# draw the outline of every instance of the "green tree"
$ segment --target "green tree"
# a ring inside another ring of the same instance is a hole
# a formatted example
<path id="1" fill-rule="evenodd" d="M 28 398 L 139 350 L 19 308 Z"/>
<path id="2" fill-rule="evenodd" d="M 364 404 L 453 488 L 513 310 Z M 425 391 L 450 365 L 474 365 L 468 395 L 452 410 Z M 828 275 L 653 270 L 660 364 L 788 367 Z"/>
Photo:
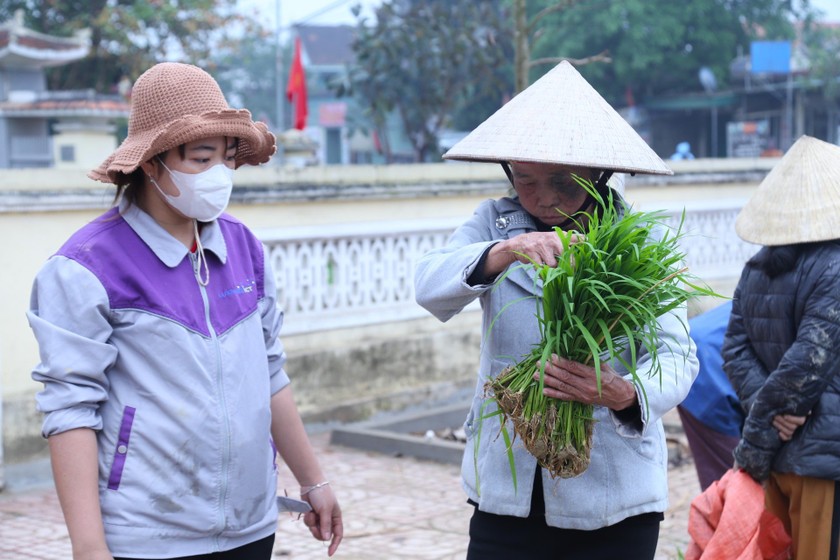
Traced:
<path id="1" fill-rule="evenodd" d="M 69 36 L 77 30 L 89 29 L 91 34 L 91 52 L 85 59 L 47 70 L 49 87 L 53 89 L 94 89 L 98 91 L 111 91 L 123 76 L 133 80 L 148 67 L 162 60 L 176 60 L 194 63 L 212 71 L 214 53 L 231 45 L 233 35 L 240 34 L 255 23 L 235 12 L 236 0 L 8 0 L 0 3 L 0 20 L 9 20 L 17 9 L 25 10 L 25 24 L 35 31 L 58 36 Z"/>
<path id="2" fill-rule="evenodd" d="M 613 101 L 622 99 L 628 88 L 640 97 L 699 90 L 697 74 L 702 65 L 711 68 L 720 84 L 727 84 L 730 63 L 740 49 L 748 53 L 750 40 L 761 38 L 784 39 L 793 37 L 792 20 L 801 15 L 789 0 L 687 0 L 675 2 L 671 0 L 581 0 L 546 15 L 540 27 L 541 35 L 532 41 L 531 59 L 564 56 L 575 58 L 608 51 L 613 63 L 587 65 L 580 70 L 597 90 Z M 537 12 L 559 2 L 543 0 L 531 0 L 530 12 Z M 531 78 L 536 78 L 550 68 L 533 68 Z"/>
<path id="3" fill-rule="evenodd" d="M 531 56 L 531 41 L 539 39 L 545 30 L 540 25 L 541 21 L 551 14 L 566 9 L 575 4 L 577 0 L 564 0 L 548 3 L 544 5 L 531 3 L 537 6 L 537 12 L 529 14 L 527 0 L 513 0 L 514 56 L 514 73 L 515 91 L 520 92 L 530 85 L 530 71 L 533 67 L 547 64 L 556 65 L 562 60 L 567 60 L 577 65 L 582 65 L 594 62 L 610 62 L 611 60 L 607 51 L 580 59 L 575 59 L 559 54 L 534 60 Z"/>
<path id="4" fill-rule="evenodd" d="M 496 96 L 494 110 L 501 104 L 506 84 L 497 82 L 498 75 L 494 71 L 505 62 L 504 36 L 502 32 L 503 13 L 496 2 L 477 2 L 466 0 L 387 0 L 376 9 L 376 20 L 371 26 L 365 18 L 358 19 L 356 39 L 353 47 L 357 59 L 349 71 L 348 89 L 356 97 L 383 143 L 388 158 L 388 145 L 385 124 L 389 114 L 396 112 L 414 150 L 415 161 L 428 161 L 436 153 L 438 133 L 450 122 L 450 117 L 463 102 L 479 92 L 487 96 Z M 475 120 L 473 116 L 465 116 L 465 120 Z"/>
<path id="5" fill-rule="evenodd" d="M 808 87 L 822 95 L 810 97 L 808 102 L 812 109 L 818 108 L 825 111 L 827 133 L 825 139 L 831 142 L 840 143 L 840 79 L 840 30 L 834 26 L 823 24 L 820 20 L 822 14 L 812 13 L 805 21 L 802 28 L 802 37 L 809 66 L 809 71 L 806 78 L 810 83 Z"/>
<path id="6" fill-rule="evenodd" d="M 218 81 L 228 100 L 232 105 L 249 109 L 255 118 L 271 124 L 272 128 L 276 128 L 277 95 L 284 95 L 283 91 L 277 92 L 276 59 L 276 41 L 270 31 L 257 29 L 253 32 L 245 35 L 241 41 L 225 49 L 217 49 L 213 57 L 214 76 Z M 284 69 L 289 69 L 289 59 L 282 64 Z M 280 84 L 285 87 L 286 82 L 285 75 Z M 291 59 L 290 53 L 286 52 L 283 57 Z"/>
<path id="7" fill-rule="evenodd" d="M 833 105 L 840 97 L 840 29 L 829 25 L 823 25 L 810 18 L 806 21 L 803 31 L 803 38 L 810 66 L 809 77 L 821 91 L 825 100 Z"/>

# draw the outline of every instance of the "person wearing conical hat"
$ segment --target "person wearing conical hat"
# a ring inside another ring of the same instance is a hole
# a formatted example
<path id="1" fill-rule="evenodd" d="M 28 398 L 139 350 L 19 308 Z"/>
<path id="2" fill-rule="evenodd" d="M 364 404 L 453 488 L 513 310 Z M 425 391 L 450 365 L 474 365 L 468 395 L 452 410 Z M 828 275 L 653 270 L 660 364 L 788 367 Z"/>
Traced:
<path id="1" fill-rule="evenodd" d="M 89 177 L 117 186 L 116 206 L 75 233 L 41 268 L 34 282 L 28 319 L 39 344 L 41 360 L 31 375 L 44 386 L 35 399 L 44 416 L 42 434 L 48 439 L 57 491 L 76 559 L 146 558 L 271 559 L 279 510 L 300 511 L 314 537 L 328 542 L 331 556 L 343 537 L 341 510 L 306 437 L 284 367 L 285 353 L 278 337 L 283 317 L 277 307 L 275 277 L 262 243 L 240 222 L 226 213 L 236 168 L 267 162 L 275 150 L 275 137 L 247 111 L 229 107 L 216 81 L 205 71 L 189 64 L 161 63 L 141 74 L 134 86 L 127 138 Z M 278 451 L 301 485 L 301 501 L 278 496 L 275 457 Z"/>
<path id="2" fill-rule="evenodd" d="M 766 507 L 783 521 L 792 538 L 794 559 L 837 558 L 840 521 L 840 352 L 840 147 L 804 135 L 798 139 L 760 184 L 736 219 L 736 232 L 743 240 L 763 246 L 746 264 L 734 294 L 732 311 L 723 346 L 724 368 L 748 415 L 734 454 L 738 466 L 764 485 Z"/>
<path id="3" fill-rule="evenodd" d="M 542 337 L 535 317 L 534 298 L 542 293 L 530 270 L 516 264 L 535 262 L 554 266 L 564 247 L 554 229 L 577 228 L 593 208 L 594 198 L 573 179 L 573 174 L 592 181 L 599 194 L 607 195 L 611 173 L 671 175 L 671 170 L 567 61 L 561 63 L 502 107 L 444 155 L 446 159 L 500 163 L 512 184 L 513 196 L 483 202 L 443 247 L 420 257 L 415 273 L 416 301 L 444 322 L 478 299 L 483 313 L 479 371 L 474 400 L 465 424 L 468 440 L 462 466 L 462 485 L 475 509 L 470 526 L 469 559 L 550 558 L 578 559 L 607 558 L 653 559 L 662 518 L 668 505 L 667 456 L 661 416 L 683 400 L 698 369 L 693 345 L 687 333 L 685 307 L 662 316 L 658 335 L 662 341 L 662 384 L 647 378 L 641 366 L 637 385 L 630 373 L 617 362 L 601 366 L 602 394 L 598 396 L 595 368 L 555 357 L 545 365 L 545 393 L 551 397 L 596 405 L 590 466 L 577 477 L 554 480 L 516 440 L 509 449 L 495 427 L 478 428 L 491 409 L 486 406 L 485 382 L 499 374 L 511 361 L 529 353 Z M 622 203 L 618 192 L 612 192 L 615 204 Z M 513 470 L 507 452 L 512 452 Z"/>

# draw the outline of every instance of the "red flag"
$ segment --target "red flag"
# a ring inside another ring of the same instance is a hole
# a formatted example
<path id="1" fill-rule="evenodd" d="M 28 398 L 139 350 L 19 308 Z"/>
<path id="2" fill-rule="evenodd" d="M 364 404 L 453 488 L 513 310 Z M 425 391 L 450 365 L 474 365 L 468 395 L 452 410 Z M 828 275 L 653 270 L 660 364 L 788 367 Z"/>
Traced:
<path id="1" fill-rule="evenodd" d="M 293 125 L 297 130 L 302 130 L 306 127 L 307 107 L 306 80 L 301 58 L 301 45 L 300 38 L 296 36 L 294 55 L 289 76 L 286 92 L 287 99 L 295 104 L 294 120 Z"/>
<path id="2" fill-rule="evenodd" d="M 373 129 L 372 136 L 374 147 L 377 153 L 382 154 L 383 152 L 381 141 L 378 133 L 375 129 L 374 131 Z"/>

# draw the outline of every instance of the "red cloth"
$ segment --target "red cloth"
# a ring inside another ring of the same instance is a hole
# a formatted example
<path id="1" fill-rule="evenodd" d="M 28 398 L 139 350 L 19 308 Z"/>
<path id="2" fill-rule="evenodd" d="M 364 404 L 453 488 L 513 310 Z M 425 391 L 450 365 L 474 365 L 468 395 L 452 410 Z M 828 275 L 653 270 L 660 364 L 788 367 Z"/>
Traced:
<path id="1" fill-rule="evenodd" d="M 301 42 L 299 37 L 296 37 L 294 54 L 286 90 L 286 96 L 289 101 L 294 103 L 295 108 L 293 125 L 295 129 L 301 130 L 305 129 L 308 110 L 307 107 L 307 101 L 306 80 L 301 58 Z"/>
<path id="2" fill-rule="evenodd" d="M 784 560 L 789 559 L 791 540 L 779 518 L 765 509 L 763 488 L 744 471 L 729 469 L 720 480 L 713 483 L 692 501 L 689 516 L 688 530 L 691 540 L 684 560 Z"/>

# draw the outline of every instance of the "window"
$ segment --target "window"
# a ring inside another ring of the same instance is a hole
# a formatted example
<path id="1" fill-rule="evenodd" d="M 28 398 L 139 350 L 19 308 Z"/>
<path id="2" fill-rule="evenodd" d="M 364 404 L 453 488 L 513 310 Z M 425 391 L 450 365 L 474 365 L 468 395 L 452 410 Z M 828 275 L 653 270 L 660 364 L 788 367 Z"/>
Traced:
<path id="1" fill-rule="evenodd" d="M 75 153 L 75 146 L 71 145 L 60 145 L 60 160 L 63 162 L 76 162 Z"/>

